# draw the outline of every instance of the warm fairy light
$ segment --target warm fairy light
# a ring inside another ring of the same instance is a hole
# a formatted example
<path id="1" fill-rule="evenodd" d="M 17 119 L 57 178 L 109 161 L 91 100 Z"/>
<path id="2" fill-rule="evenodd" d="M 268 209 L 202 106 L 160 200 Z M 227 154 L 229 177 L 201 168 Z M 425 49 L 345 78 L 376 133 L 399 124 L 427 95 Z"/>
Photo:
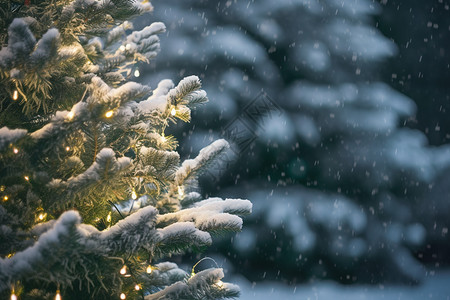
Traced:
<path id="1" fill-rule="evenodd" d="M 191 273 L 191 277 L 195 276 L 195 272 L 193 270 Z"/>
<path id="2" fill-rule="evenodd" d="M 135 290 L 138 291 L 140 290 L 140 287 L 137 283 L 135 286 Z"/>
<path id="3" fill-rule="evenodd" d="M 65 150 L 68 151 L 70 151 L 70 147 L 68 146 L 66 146 Z"/>
<path id="4" fill-rule="evenodd" d="M 9 200 L 9 198 L 6 194 L 3 198 L 3 201 L 5 201 Z"/>
<path id="5" fill-rule="evenodd" d="M 120 299 L 126 299 L 126 295 L 123 293 L 120 294 Z"/>
<path id="6" fill-rule="evenodd" d="M 178 193 L 179 197 L 183 197 L 184 193 L 184 186 L 178 186 Z"/>
<path id="7" fill-rule="evenodd" d="M 16 154 L 20 151 L 16 148 L 13 148 L 14 155 L 15 154 Z"/>
<path id="8" fill-rule="evenodd" d="M 125 48 L 126 50 L 130 50 L 131 49 L 131 45 L 130 44 L 126 44 Z"/>
<path id="9" fill-rule="evenodd" d="M 125 264 L 120 270 L 120 274 L 123 275 L 125 275 L 127 273 L 127 269 Z"/>
<path id="10" fill-rule="evenodd" d="M 6 186 L 2 185 L 0 187 L 0 191 L 4 191 L 6 188 Z"/>
<path id="11" fill-rule="evenodd" d="M 38 217 L 38 218 L 40 221 L 44 220 L 47 215 L 46 213 L 40 213 Z"/>
<path id="12" fill-rule="evenodd" d="M 164 144 L 165 143 L 167 139 L 166 138 L 164 134 L 164 132 L 161 136 L 161 140 Z"/>
<path id="13" fill-rule="evenodd" d="M 60 293 L 60 292 L 61 291 L 57 290 L 55 298 L 55 300 L 61 300 L 62 299 Z"/>
<path id="14" fill-rule="evenodd" d="M 176 115 L 176 111 L 175 107 L 172 107 L 171 111 L 171 115 L 174 116 Z"/>
<path id="15" fill-rule="evenodd" d="M 71 111 L 67 114 L 67 118 L 70 120 L 72 120 L 74 116 L 74 112 L 72 111 Z"/>
<path id="16" fill-rule="evenodd" d="M 113 110 L 110 110 L 106 112 L 105 115 L 106 118 L 109 118 L 113 116 Z"/>
<path id="17" fill-rule="evenodd" d="M 24 179 L 27 181 L 29 181 L 29 176 L 24 176 Z"/>
<path id="18" fill-rule="evenodd" d="M 219 287 L 222 287 L 223 285 L 223 283 L 220 279 L 217 283 L 216 281 L 216 285 Z"/>
<path id="19" fill-rule="evenodd" d="M 111 221 L 111 212 L 110 212 L 107 217 L 106 220 L 109 224 Z"/>
<path id="20" fill-rule="evenodd" d="M 125 51 L 125 46 L 123 45 L 122 44 L 119 48 L 120 51 L 123 52 Z"/>
<path id="21" fill-rule="evenodd" d="M 13 100 L 17 100 L 18 98 L 18 92 L 16 89 L 13 93 L 13 98 L 12 96 Z"/>
<path id="22" fill-rule="evenodd" d="M 137 68 L 134 72 L 134 76 L 137 77 L 141 76 L 140 75 L 140 72 Z"/>
<path id="23" fill-rule="evenodd" d="M 136 200 L 137 199 L 137 195 L 135 191 L 136 190 L 133 190 L 131 196 L 133 200 Z"/>
<path id="24" fill-rule="evenodd" d="M 146 271 L 149 275 L 152 271 L 152 268 L 149 264 L 146 269 Z"/>
<path id="25" fill-rule="evenodd" d="M 17 297 L 14 292 L 12 292 L 10 300 L 17 300 Z"/>

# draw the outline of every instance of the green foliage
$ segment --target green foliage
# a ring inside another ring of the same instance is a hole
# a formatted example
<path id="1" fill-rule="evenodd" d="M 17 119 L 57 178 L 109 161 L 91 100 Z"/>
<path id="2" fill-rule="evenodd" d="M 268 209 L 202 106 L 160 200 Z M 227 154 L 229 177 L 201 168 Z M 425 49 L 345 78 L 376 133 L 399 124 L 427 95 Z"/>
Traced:
<path id="1" fill-rule="evenodd" d="M 152 8 L 149 3 L 129 0 L 93 1 L 45 0 L 32 2 L 29 6 L 0 2 L 0 126 L 0 297 L 4 297 L 12 284 L 17 285 L 16 291 L 21 298 L 44 299 L 61 287 L 63 299 L 115 298 L 122 292 L 127 292 L 127 299 L 142 298 L 144 291 L 135 291 L 135 285 L 140 284 L 146 293 L 172 294 L 164 286 L 184 284 L 183 296 L 191 299 L 218 298 L 237 295 L 237 288 L 218 287 L 215 282 L 224 276 L 214 271 L 190 278 L 174 264 L 158 263 L 150 275 L 147 271 L 148 265 L 160 259 L 189 250 L 200 251 L 212 243 L 209 232 L 238 231 L 242 225 L 242 219 L 223 211 L 227 208 L 232 213 L 248 213 L 251 208 L 250 202 L 240 200 L 241 210 L 235 202 L 216 200 L 219 209 L 210 206 L 193 207 L 183 212 L 182 206 L 202 204 L 192 191 L 197 187 L 197 176 L 229 146 L 222 140 L 201 151 L 197 159 L 185 161 L 181 166 L 175 138 L 164 133 L 169 123 L 177 120 L 190 121 L 191 109 L 208 100 L 196 75 L 185 78 L 175 87 L 171 81 L 163 81 L 154 92 L 147 86 L 130 81 L 130 71 L 138 61 L 146 62 L 160 50 L 158 34 L 166 31 L 163 23 L 154 23 L 139 31 L 132 31 L 132 25 L 122 21 Z M 127 266 L 129 274 L 118 274 L 123 266 Z"/>

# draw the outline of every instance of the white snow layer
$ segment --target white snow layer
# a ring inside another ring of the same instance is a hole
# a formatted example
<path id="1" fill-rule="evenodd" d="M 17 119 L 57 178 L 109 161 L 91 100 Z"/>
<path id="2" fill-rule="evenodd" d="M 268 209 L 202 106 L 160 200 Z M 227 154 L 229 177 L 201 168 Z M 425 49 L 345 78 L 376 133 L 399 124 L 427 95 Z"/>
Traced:
<path id="1" fill-rule="evenodd" d="M 242 215 L 251 213 L 252 208 L 252 204 L 249 200 L 235 199 L 227 199 L 223 200 L 219 198 L 209 198 L 209 199 L 196 203 L 194 207 L 185 209 L 179 211 L 158 216 L 158 223 L 170 223 L 174 221 L 183 222 L 194 222 L 197 227 L 202 230 L 221 228 L 230 228 L 234 230 L 240 230 L 242 227 L 242 219 L 234 214 Z"/>
<path id="2" fill-rule="evenodd" d="M 3 127 L 1 128 L 0 129 L 0 151 L 4 149 L 3 148 L 8 146 L 12 143 L 21 138 L 27 134 L 27 131 L 23 129 L 10 129 L 7 127 Z"/>
<path id="3" fill-rule="evenodd" d="M 227 141 L 223 139 L 219 139 L 201 150 L 198 155 L 195 159 L 189 159 L 184 161 L 181 166 L 177 171 L 175 175 L 176 181 L 181 184 L 191 173 L 196 171 L 207 163 L 218 154 L 219 154 L 224 150 L 228 149 L 229 145 Z"/>

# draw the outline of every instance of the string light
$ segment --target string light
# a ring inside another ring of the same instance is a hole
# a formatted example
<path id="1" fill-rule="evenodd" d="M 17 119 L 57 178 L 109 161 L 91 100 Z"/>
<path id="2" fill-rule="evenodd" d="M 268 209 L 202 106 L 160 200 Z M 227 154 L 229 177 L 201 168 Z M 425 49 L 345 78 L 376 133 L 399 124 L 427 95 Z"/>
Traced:
<path id="1" fill-rule="evenodd" d="M 17 296 L 15 295 L 14 291 L 12 291 L 10 300 L 17 300 Z"/>
<path id="2" fill-rule="evenodd" d="M 137 199 L 137 195 L 134 189 L 133 190 L 131 196 L 133 200 L 136 200 Z"/>
<path id="3" fill-rule="evenodd" d="M 12 97 L 15 102 L 18 98 L 18 92 L 16 89 L 13 93 L 13 97 Z"/>
<path id="4" fill-rule="evenodd" d="M 171 115 L 174 116 L 176 115 L 176 111 L 175 107 L 172 107 L 171 111 Z"/>
<path id="5" fill-rule="evenodd" d="M 164 132 L 161 136 L 161 139 L 163 143 L 165 143 L 167 139 L 166 138 L 164 134 Z"/>
<path id="6" fill-rule="evenodd" d="M 125 48 L 126 50 L 130 50 L 131 49 L 131 45 L 130 44 L 126 44 Z"/>
<path id="7" fill-rule="evenodd" d="M 120 299 L 123 299 L 121 300 L 126 299 L 126 295 L 123 293 L 120 294 Z"/>
<path id="8" fill-rule="evenodd" d="M 149 264 L 146 269 L 146 271 L 148 274 L 152 273 L 152 268 Z"/>
<path id="9" fill-rule="evenodd" d="M 73 111 L 71 111 L 67 114 L 67 118 L 70 120 L 72 120 L 74 116 L 75 115 Z"/>
<path id="10" fill-rule="evenodd" d="M 140 75 L 140 72 L 137 68 L 134 72 L 134 76 L 137 77 L 141 76 Z"/>
<path id="11" fill-rule="evenodd" d="M 26 176 L 25 174 L 24 179 L 27 181 L 29 181 L 29 176 Z"/>
<path id="12" fill-rule="evenodd" d="M 58 289 L 56 293 L 55 300 L 61 300 L 62 299 L 60 294 L 60 290 Z"/>
<path id="13" fill-rule="evenodd" d="M 178 193 L 179 197 L 183 197 L 184 195 L 184 186 L 178 186 Z"/>
<path id="14" fill-rule="evenodd" d="M 3 201 L 5 201 L 9 200 L 9 198 L 6 194 L 3 198 Z"/>
<path id="15" fill-rule="evenodd" d="M 127 273 L 127 269 L 125 264 L 120 270 L 120 274 L 123 275 L 125 275 Z"/>
<path id="16" fill-rule="evenodd" d="M 106 112 L 105 115 L 106 118 L 111 118 L 113 115 L 113 110 L 110 110 Z"/>
<path id="17" fill-rule="evenodd" d="M 216 281 L 216 285 L 221 288 L 222 286 L 223 288 L 223 284 L 224 284 L 220 279 L 217 283 Z"/>
<path id="18" fill-rule="evenodd" d="M 13 150 L 14 154 L 18 154 L 19 150 L 18 149 L 14 147 Z"/>
<path id="19" fill-rule="evenodd" d="M 65 150 L 68 151 L 70 151 L 70 147 L 68 146 L 66 146 Z"/>
<path id="20" fill-rule="evenodd" d="M 111 212 L 110 212 L 107 217 L 106 220 L 109 224 L 110 223 L 112 218 L 111 217 Z"/>
<path id="21" fill-rule="evenodd" d="M 135 286 L 135 290 L 138 291 L 140 290 L 140 287 L 137 283 Z"/>
<path id="22" fill-rule="evenodd" d="M 120 51 L 123 52 L 125 51 L 125 46 L 123 45 L 122 44 L 119 48 Z"/>
<path id="23" fill-rule="evenodd" d="M 39 220 L 41 221 L 45 219 L 47 215 L 47 213 L 40 213 L 38 217 Z"/>

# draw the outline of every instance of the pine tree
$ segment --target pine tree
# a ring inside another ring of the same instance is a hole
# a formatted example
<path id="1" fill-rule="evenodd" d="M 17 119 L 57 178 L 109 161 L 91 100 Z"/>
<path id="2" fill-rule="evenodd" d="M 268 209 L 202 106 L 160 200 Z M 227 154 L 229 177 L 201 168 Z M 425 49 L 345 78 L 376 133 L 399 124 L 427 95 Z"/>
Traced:
<path id="1" fill-rule="evenodd" d="M 444 178 L 450 164 L 448 146 L 430 147 L 423 133 L 407 128 L 404 123 L 416 113 L 415 103 L 380 80 L 379 73 L 381 63 L 396 54 L 396 45 L 380 33 L 373 17 L 381 12 L 381 6 L 373 0 L 343 1 L 330 0 L 294 1 L 185 1 L 181 3 L 169 0 L 157 8 L 171 32 L 169 51 L 148 66 L 158 68 L 165 67 L 163 72 L 148 73 L 151 81 L 167 75 L 180 76 L 195 67 L 210 95 L 214 92 L 221 100 L 212 111 L 200 110 L 196 112 L 205 122 L 196 125 L 195 130 L 183 143 L 186 151 L 196 146 L 213 127 L 210 138 L 220 137 L 231 126 L 242 124 L 241 129 L 255 142 L 238 150 L 240 157 L 233 170 L 233 175 L 211 185 L 211 190 L 228 188 L 224 193 L 242 194 L 242 188 L 233 192 L 235 183 L 246 181 L 247 197 L 257 202 L 258 211 L 253 214 L 243 232 L 233 239 L 233 248 L 230 252 L 229 239 L 221 249 L 251 280 L 283 277 L 291 282 L 313 278 L 329 278 L 347 283 L 397 280 L 418 281 L 424 272 L 414 254 L 421 250 L 434 221 L 423 222 L 421 214 L 436 215 L 428 200 L 436 178 Z M 257 118 L 247 112 L 262 88 L 280 108 Z M 446 225 L 436 230 L 439 239 Z"/>
<path id="2" fill-rule="evenodd" d="M 180 162 L 180 155 L 176 152 L 177 142 L 172 135 L 166 135 L 169 125 L 179 120 L 189 123 L 192 109 L 208 100 L 198 77 L 190 76 L 183 79 L 175 86 L 171 80 L 161 80 L 156 89 L 131 81 L 139 75 L 138 66 L 155 57 L 160 48 L 158 35 L 165 31 L 165 24 L 157 22 L 136 31 L 128 20 L 153 10 L 148 1 L 115 0 L 109 1 L 80 0 L 70 1 L 47 0 L 43 1 L 2 1 L 0 5 L 0 125 L 0 297 L 15 299 L 136 299 L 218 299 L 234 297 L 239 293 L 238 287 L 221 281 L 224 275 L 222 268 L 213 268 L 188 274 L 166 258 L 189 250 L 200 251 L 211 244 L 211 233 L 236 232 L 242 228 L 241 216 L 251 212 L 251 202 L 239 199 L 202 198 L 198 191 L 197 177 L 230 147 L 225 140 L 218 140 L 201 150 L 197 157 Z"/>

